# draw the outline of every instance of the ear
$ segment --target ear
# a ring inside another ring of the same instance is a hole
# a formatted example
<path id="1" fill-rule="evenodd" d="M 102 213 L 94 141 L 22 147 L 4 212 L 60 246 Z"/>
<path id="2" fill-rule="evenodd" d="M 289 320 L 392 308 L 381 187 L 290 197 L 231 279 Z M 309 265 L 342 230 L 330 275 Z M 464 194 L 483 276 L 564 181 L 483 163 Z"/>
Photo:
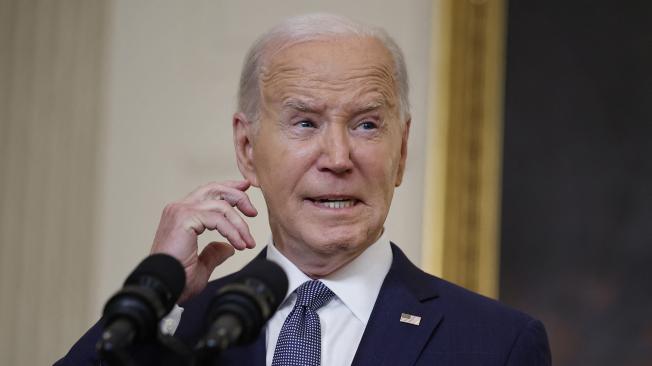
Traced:
<path id="1" fill-rule="evenodd" d="M 405 122 L 403 127 L 401 144 L 399 165 L 398 168 L 397 175 L 395 183 L 395 187 L 399 187 L 402 181 L 405 169 L 408 149 L 408 141 L 411 122 L 411 116 Z"/>
<path id="2" fill-rule="evenodd" d="M 253 140 L 255 136 L 255 128 L 254 123 L 248 120 L 244 113 L 240 112 L 233 115 L 233 135 L 237 164 L 240 171 L 244 178 L 250 182 L 252 186 L 259 187 L 254 161 L 253 146 Z"/>

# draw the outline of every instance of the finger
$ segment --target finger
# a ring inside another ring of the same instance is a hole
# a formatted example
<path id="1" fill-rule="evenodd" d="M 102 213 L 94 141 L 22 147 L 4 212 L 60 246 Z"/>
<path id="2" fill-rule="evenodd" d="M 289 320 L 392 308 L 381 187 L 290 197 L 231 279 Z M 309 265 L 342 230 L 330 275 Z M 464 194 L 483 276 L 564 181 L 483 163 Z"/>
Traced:
<path id="1" fill-rule="evenodd" d="M 254 205 L 252 203 L 248 195 L 243 191 L 229 187 L 222 192 L 221 193 L 220 198 L 228 202 L 232 206 L 236 207 L 244 214 L 249 217 L 253 217 L 257 216 L 258 212 Z"/>
<path id="2" fill-rule="evenodd" d="M 199 187 L 186 196 L 185 201 L 198 202 L 202 200 L 207 196 L 214 196 L 219 197 L 219 195 L 224 189 L 229 188 L 244 191 L 249 188 L 250 184 L 247 180 L 241 180 L 238 181 L 210 182 Z"/>
<path id="3" fill-rule="evenodd" d="M 197 210 L 204 211 L 210 211 L 222 214 L 238 231 L 240 235 L 240 237 L 244 239 L 247 248 L 254 248 L 256 244 L 254 239 L 250 232 L 248 224 L 246 222 L 235 209 L 230 206 L 229 203 L 224 200 L 209 200 L 211 201 L 206 201 L 194 206 Z"/>
<path id="4" fill-rule="evenodd" d="M 211 242 L 203 249 L 199 255 L 199 262 L 205 267 L 207 271 L 209 276 L 217 266 L 224 262 L 227 259 L 232 256 L 235 252 L 234 248 L 230 245 L 226 243 L 218 242 Z"/>
<path id="5" fill-rule="evenodd" d="M 258 213 L 256 209 L 253 205 L 248 195 L 243 191 L 230 187 L 220 186 L 222 187 L 217 187 L 213 190 L 206 191 L 205 194 L 200 202 L 210 200 L 218 201 L 222 200 L 227 202 L 231 206 L 236 207 L 247 216 L 252 217 L 256 216 Z"/>
<path id="6" fill-rule="evenodd" d="M 232 246 L 239 250 L 243 250 L 247 248 L 247 242 L 243 239 L 235 226 L 227 219 L 223 213 L 208 211 L 198 212 L 197 217 L 205 228 L 211 230 L 216 230 L 229 241 Z"/>
<path id="7" fill-rule="evenodd" d="M 221 183 L 209 183 L 200 187 L 187 196 L 184 201 L 188 203 L 197 203 L 208 199 L 225 200 L 232 206 L 238 207 L 241 212 L 247 216 L 252 217 L 257 216 L 258 212 L 252 203 L 248 195 L 244 192 L 249 188 L 250 184 L 247 180 L 242 181 L 228 181 Z"/>

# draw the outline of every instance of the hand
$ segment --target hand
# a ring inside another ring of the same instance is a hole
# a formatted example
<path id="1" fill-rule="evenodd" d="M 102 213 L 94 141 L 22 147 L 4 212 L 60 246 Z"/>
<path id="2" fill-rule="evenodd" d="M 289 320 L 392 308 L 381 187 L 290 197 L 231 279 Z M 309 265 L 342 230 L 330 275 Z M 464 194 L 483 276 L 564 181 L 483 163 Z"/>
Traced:
<path id="1" fill-rule="evenodd" d="M 181 262 L 186 272 L 186 284 L 179 300 L 180 303 L 200 292 L 206 285 L 213 270 L 234 253 L 234 249 L 242 250 L 255 247 L 255 242 L 250 233 L 248 226 L 235 208 L 247 216 L 254 217 L 258 213 L 245 192 L 251 184 L 246 180 L 241 181 L 214 182 L 201 186 L 180 201 L 171 203 L 164 208 L 152 247 L 151 253 L 165 253 L 173 256 Z M 216 230 L 230 242 L 211 242 L 199 254 L 197 239 L 205 230 Z"/>

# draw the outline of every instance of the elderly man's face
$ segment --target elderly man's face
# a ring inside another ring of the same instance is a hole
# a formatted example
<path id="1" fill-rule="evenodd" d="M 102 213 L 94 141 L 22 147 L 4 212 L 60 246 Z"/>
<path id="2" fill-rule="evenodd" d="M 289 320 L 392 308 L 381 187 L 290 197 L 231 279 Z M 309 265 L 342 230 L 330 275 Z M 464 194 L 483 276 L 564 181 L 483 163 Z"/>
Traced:
<path id="1" fill-rule="evenodd" d="M 262 100 L 260 125 L 249 129 L 250 143 L 242 149 L 244 158 L 239 163 L 242 171 L 252 184 L 261 188 L 268 206 L 271 227 L 276 245 L 285 252 L 313 254 L 324 257 L 341 253 L 361 252 L 381 235 L 395 187 L 401 183 L 406 157 L 409 121 L 400 121 L 392 60 L 388 51 L 376 40 L 368 38 L 347 38 L 329 41 L 315 41 L 297 44 L 274 55 L 261 75 Z"/>

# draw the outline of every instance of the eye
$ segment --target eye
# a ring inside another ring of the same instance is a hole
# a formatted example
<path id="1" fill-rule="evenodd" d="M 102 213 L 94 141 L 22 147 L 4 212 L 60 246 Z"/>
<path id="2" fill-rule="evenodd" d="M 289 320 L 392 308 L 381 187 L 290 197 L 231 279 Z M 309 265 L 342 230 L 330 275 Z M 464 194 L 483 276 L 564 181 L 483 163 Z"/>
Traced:
<path id="1" fill-rule="evenodd" d="M 364 130 L 370 130 L 377 129 L 378 127 L 377 123 L 372 121 L 364 121 L 358 125 L 358 127 Z"/>
<path id="2" fill-rule="evenodd" d="M 301 120 L 295 124 L 296 126 L 304 128 L 312 128 L 316 127 L 315 123 L 309 120 Z"/>

